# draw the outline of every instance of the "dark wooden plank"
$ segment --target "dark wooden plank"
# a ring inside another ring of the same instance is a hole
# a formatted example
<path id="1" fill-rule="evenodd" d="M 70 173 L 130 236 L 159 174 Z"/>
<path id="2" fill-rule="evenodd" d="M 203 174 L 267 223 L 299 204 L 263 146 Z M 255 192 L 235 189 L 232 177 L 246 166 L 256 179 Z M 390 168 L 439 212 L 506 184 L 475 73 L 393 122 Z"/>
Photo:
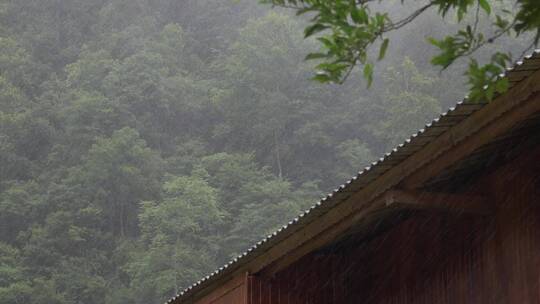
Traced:
<path id="1" fill-rule="evenodd" d="M 494 206 L 490 204 L 486 196 L 475 195 L 425 192 L 415 191 L 393 190 L 386 193 L 384 197 L 385 204 L 390 207 L 412 210 L 439 210 L 447 212 L 468 214 L 489 215 L 494 213 Z"/>

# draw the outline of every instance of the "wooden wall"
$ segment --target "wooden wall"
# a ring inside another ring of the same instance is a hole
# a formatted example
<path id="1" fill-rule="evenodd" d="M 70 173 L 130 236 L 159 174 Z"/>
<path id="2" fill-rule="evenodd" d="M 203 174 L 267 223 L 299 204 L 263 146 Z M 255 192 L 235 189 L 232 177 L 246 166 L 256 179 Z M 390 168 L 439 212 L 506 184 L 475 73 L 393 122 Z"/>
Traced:
<path id="1" fill-rule="evenodd" d="M 247 275 L 239 275 L 236 277 L 231 279 L 226 283 L 220 287 L 212 291 L 212 292 L 196 302 L 198 304 L 248 304 L 247 299 L 247 292 L 248 292 L 246 283 L 247 281 Z"/>
<path id="2" fill-rule="evenodd" d="M 272 278 L 250 277 L 248 281 L 248 304 L 300 304 L 351 303 L 378 304 L 497 303 L 540 303 L 540 150 L 537 149 L 479 179 L 471 189 L 470 193 L 488 195 L 496 213 L 488 217 L 448 214 L 443 212 L 421 211 L 368 243 L 345 247 L 331 254 L 320 253 L 307 256 Z"/>

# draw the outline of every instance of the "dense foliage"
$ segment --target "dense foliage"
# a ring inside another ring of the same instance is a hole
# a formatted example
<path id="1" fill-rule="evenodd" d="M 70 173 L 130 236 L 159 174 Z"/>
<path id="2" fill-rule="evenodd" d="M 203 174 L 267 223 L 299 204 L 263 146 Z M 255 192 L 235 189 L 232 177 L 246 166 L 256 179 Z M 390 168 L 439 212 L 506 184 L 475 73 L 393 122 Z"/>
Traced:
<path id="1" fill-rule="evenodd" d="M 507 79 L 498 77 L 512 62 L 512 53 L 493 49 L 491 59 L 481 65 L 473 55 L 480 47 L 492 48 L 499 38 L 506 36 L 515 39 L 520 36 L 527 36 L 528 45 L 519 51 L 521 56 L 540 42 L 540 6 L 538 0 L 433 0 L 416 3 L 409 1 L 380 0 L 376 2 L 371 0 L 263 0 L 261 2 L 294 9 L 299 16 L 307 13 L 312 16 L 309 25 L 304 29 L 305 37 L 316 35 L 322 47 L 321 51 L 308 54 L 305 59 L 318 59 L 323 61 L 316 66 L 317 74 L 314 79 L 324 82 L 343 82 L 357 64 L 363 66 L 363 73 L 369 84 L 373 81 L 373 66 L 375 59 L 380 60 L 384 58 L 390 44 L 389 33 L 400 30 L 431 9 L 436 10 L 441 19 L 454 14 L 460 27 L 453 34 L 444 33 L 441 38 L 428 36 L 428 41 L 440 50 L 432 57 L 431 63 L 444 69 L 460 58 L 468 58 L 467 81 L 470 87 L 468 99 L 474 102 L 491 101 L 496 93 L 504 93 L 508 87 Z M 391 10 L 384 7 L 389 5 L 400 6 L 406 14 L 396 14 L 397 9 Z M 376 57 L 368 51 L 374 47 L 378 47 L 378 53 Z M 486 24 L 483 28 L 478 26 L 481 21 Z"/>
<path id="2" fill-rule="evenodd" d="M 349 178 L 377 156 L 403 140 L 462 94 L 461 84 L 450 81 L 456 72 L 440 75 L 419 64 L 426 51 L 415 47 L 415 31 L 401 37 L 405 42 L 390 58 L 370 92 L 353 82 L 338 87 L 309 81 L 311 63 L 302 61 L 306 51 L 316 49 L 316 42 L 302 39 L 303 22 L 284 11 L 270 11 L 255 1 L 165 0 L 0 0 L 0 304 L 85 304 L 160 303 L 243 250 L 317 200 L 321 193 Z M 404 57 L 411 44 L 415 49 Z"/>

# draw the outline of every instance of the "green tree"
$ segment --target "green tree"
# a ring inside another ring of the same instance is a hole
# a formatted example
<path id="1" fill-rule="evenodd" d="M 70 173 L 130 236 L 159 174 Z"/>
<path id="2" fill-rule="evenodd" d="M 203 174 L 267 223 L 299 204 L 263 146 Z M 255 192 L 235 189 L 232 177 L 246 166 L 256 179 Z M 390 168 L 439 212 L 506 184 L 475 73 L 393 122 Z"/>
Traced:
<path id="1" fill-rule="evenodd" d="M 46 214 L 44 203 L 44 198 L 41 192 L 40 186 L 36 181 L 20 182 L 11 181 L 5 184 L 6 189 L 0 193 L 0 240 L 10 244 L 15 244 L 18 236 L 32 225 L 32 221 L 37 218 Z"/>
<path id="2" fill-rule="evenodd" d="M 62 304 L 66 303 L 62 295 L 56 291 L 51 281 L 45 280 L 42 278 L 37 278 L 33 279 L 29 278 L 29 270 L 24 264 L 24 259 L 22 259 L 22 252 L 16 248 L 4 243 L 0 242 L 0 303 L 5 304 L 21 303 L 40 304 L 50 303 L 53 304 Z"/>
<path id="3" fill-rule="evenodd" d="M 123 237 L 137 235 L 137 206 L 141 201 L 156 198 L 159 194 L 159 183 L 162 172 L 162 161 L 159 155 L 147 147 L 144 141 L 134 129 L 124 128 L 113 133 L 111 137 L 101 138 L 91 147 L 83 161 L 82 166 L 72 169 L 68 182 L 86 186 L 84 195 L 96 201 L 100 207 L 110 216 L 108 220 L 110 227 L 110 231 Z"/>
<path id="4" fill-rule="evenodd" d="M 383 85 L 386 88 L 381 100 L 384 117 L 375 128 L 386 146 L 385 150 L 390 149 L 402 141 L 410 136 L 439 113 L 441 113 L 441 109 L 440 102 L 432 95 L 442 84 L 436 75 L 430 75 L 422 74 L 417 68 L 413 61 L 406 57 L 400 65 L 387 68 L 383 75 Z"/>
<path id="5" fill-rule="evenodd" d="M 223 253 L 230 257 L 243 252 L 249 244 L 262 238 L 272 230 L 278 227 L 299 213 L 302 208 L 306 208 L 315 198 L 319 191 L 315 183 L 304 183 L 297 190 L 293 190 L 290 182 L 270 173 L 267 168 L 259 168 L 252 155 L 219 153 L 202 158 L 201 166 L 208 175 L 209 184 L 217 190 L 218 198 L 224 211 L 229 215 L 224 222 L 226 232 L 219 243 Z"/>
<path id="6" fill-rule="evenodd" d="M 255 183 L 251 182 L 245 185 L 239 195 L 238 200 L 241 201 L 243 206 L 231 230 L 227 235 L 224 241 L 230 248 L 232 257 L 242 253 L 251 245 L 275 231 L 285 223 L 291 220 L 310 205 L 314 200 L 314 193 L 318 193 L 317 185 L 310 183 L 303 184 L 298 190 L 292 190 L 289 182 L 278 179 L 271 179 L 261 183 Z"/>
<path id="7" fill-rule="evenodd" d="M 144 248 L 137 259 L 130 264 L 129 271 L 133 277 L 132 283 L 138 292 L 137 303 L 145 303 L 162 300 L 166 297 L 177 293 L 194 281 L 217 266 L 217 249 L 216 242 L 221 234 L 220 230 L 225 214 L 220 208 L 215 190 L 206 182 L 204 171 L 197 171 L 191 176 L 183 177 L 169 176 L 163 186 L 164 196 L 162 201 L 147 201 L 143 203 L 140 215 L 141 241 Z"/>
<path id="8" fill-rule="evenodd" d="M 356 138 L 363 131 L 361 126 L 368 123 L 370 108 L 367 103 L 367 97 L 350 97 L 359 90 L 354 86 L 328 87 L 307 80 L 310 65 L 301 61 L 304 51 L 315 45 L 308 41 L 301 41 L 299 31 L 301 25 L 288 16 L 275 13 L 270 13 L 256 20 L 249 20 L 240 32 L 238 41 L 231 47 L 230 54 L 217 69 L 232 81 L 223 82 L 229 93 L 224 95 L 219 104 L 223 120 L 214 126 L 214 143 L 217 139 L 229 151 L 254 151 L 255 160 L 269 167 L 275 175 L 294 181 L 307 180 L 318 180 L 324 188 L 331 186 L 331 180 L 336 178 L 335 172 L 344 168 L 335 164 L 342 161 L 336 149 L 340 142 Z M 348 111 L 338 111 L 339 107 Z"/>

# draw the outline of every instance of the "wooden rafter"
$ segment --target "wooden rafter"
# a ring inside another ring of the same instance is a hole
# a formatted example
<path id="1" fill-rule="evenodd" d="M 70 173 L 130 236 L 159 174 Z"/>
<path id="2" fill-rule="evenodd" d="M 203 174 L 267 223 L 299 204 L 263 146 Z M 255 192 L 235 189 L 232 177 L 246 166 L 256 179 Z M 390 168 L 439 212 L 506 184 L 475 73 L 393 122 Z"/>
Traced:
<path id="1" fill-rule="evenodd" d="M 386 193 L 383 199 L 387 206 L 401 209 L 416 210 L 429 210 L 468 214 L 487 215 L 493 213 L 493 206 L 489 202 L 486 197 L 478 195 L 458 194 L 440 193 L 413 191 L 393 190 Z"/>

